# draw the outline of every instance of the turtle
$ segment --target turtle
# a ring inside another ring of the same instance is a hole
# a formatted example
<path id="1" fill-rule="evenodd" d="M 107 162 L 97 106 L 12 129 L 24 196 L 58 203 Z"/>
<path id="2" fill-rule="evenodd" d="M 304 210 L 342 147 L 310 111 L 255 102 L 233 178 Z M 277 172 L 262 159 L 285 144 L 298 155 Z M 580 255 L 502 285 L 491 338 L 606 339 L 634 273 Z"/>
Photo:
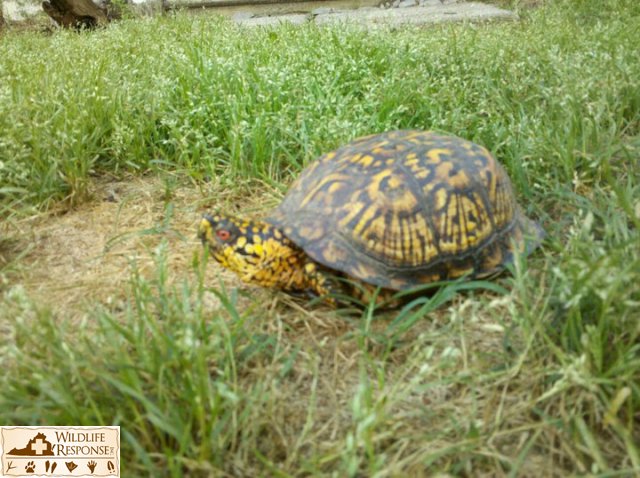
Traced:
<path id="1" fill-rule="evenodd" d="M 524 215 L 515 197 L 511 182 L 505 170 L 487 149 L 466 139 L 434 131 L 398 130 L 358 138 L 314 160 L 305 168 L 277 207 L 263 219 L 251 219 L 218 212 L 203 215 L 198 230 L 199 237 L 216 262 L 238 274 L 243 282 L 286 291 L 327 297 L 380 287 L 385 291 L 402 291 L 441 281 L 487 278 L 498 274 L 513 261 L 516 254 L 529 254 L 539 246 L 544 236 L 542 227 Z M 353 286 L 352 291 L 344 291 L 344 281 L 345 277 Z"/>

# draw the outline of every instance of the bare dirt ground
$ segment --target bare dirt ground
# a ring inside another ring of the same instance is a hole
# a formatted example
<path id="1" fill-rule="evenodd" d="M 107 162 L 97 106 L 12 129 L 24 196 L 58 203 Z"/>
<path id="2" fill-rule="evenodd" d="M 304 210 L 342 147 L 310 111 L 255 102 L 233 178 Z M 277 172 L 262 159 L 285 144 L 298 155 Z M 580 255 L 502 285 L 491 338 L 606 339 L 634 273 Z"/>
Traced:
<path id="1" fill-rule="evenodd" d="M 64 212 L 57 211 L 12 223 L 4 234 L 9 240 L 0 259 L 6 263 L 18 255 L 23 255 L 13 275 L 13 281 L 20 282 L 30 296 L 40 302 L 51 305 L 67 314 L 78 314 L 90 303 L 110 303 L 122 299 L 134 265 L 144 274 L 154 268 L 152 251 L 164 240 L 168 243 L 168 260 L 174 278 L 186 274 L 191 257 L 199 248 L 195 233 L 199 214 L 195 211 L 202 200 L 202 193 L 192 188 L 179 188 L 166 196 L 165 186 L 156 179 L 132 178 L 126 181 L 103 181 L 96 184 L 92 200 L 74 209 Z"/>

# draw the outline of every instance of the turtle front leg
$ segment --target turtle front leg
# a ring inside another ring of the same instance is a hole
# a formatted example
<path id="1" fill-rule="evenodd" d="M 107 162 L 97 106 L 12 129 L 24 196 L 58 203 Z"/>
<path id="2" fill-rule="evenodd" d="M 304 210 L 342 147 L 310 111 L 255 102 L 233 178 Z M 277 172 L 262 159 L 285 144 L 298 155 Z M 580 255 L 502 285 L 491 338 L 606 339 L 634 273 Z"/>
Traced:
<path id="1" fill-rule="evenodd" d="M 325 301 L 335 308 L 338 304 L 334 296 L 344 292 L 333 276 L 328 273 L 320 266 L 315 262 L 309 260 L 304 264 L 303 271 L 304 281 L 306 285 L 306 291 L 311 294 L 318 297 L 323 297 Z"/>
<path id="2" fill-rule="evenodd" d="M 337 307 L 339 303 L 348 304 L 352 304 L 350 300 L 342 301 L 337 299 L 340 295 L 349 294 L 360 301 L 361 305 L 365 307 L 373 300 L 377 306 L 385 309 L 397 307 L 401 302 L 393 298 L 397 291 L 382 288 L 378 291 L 376 286 L 357 280 L 350 285 L 343 284 L 341 281 L 320 265 L 314 262 L 309 259 L 304 265 L 302 269 L 303 281 L 306 286 L 304 291 L 316 297 L 322 297 L 327 303 L 333 307 Z"/>

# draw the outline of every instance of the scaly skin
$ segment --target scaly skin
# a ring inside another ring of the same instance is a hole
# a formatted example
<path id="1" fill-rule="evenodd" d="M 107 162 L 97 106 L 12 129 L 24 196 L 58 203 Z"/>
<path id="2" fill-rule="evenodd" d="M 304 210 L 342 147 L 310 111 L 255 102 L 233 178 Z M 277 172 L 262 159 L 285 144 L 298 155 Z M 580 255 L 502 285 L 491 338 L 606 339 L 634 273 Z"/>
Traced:
<path id="1" fill-rule="evenodd" d="M 270 288 L 276 288 L 289 292 L 301 292 L 321 296 L 327 296 L 335 290 L 330 277 L 296 245 L 284 236 L 280 230 L 264 222 L 245 220 L 222 214 L 204 216 L 200 224 L 198 236 L 209 249 L 213 258 L 223 266 L 235 272 L 243 282 Z"/>

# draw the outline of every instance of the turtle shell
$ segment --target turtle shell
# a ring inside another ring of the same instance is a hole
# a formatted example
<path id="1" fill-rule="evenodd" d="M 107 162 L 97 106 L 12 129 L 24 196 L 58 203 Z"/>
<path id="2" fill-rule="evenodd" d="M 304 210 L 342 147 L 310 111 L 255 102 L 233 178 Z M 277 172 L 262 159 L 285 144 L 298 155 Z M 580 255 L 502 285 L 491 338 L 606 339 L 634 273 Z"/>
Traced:
<path id="1" fill-rule="evenodd" d="M 371 284 L 395 290 L 402 290 L 433 281 L 452 279 L 465 275 L 478 278 L 494 275 L 512 261 L 516 250 L 527 253 L 537 247 L 543 236 L 542 228 L 523 215 L 515 199 L 510 181 L 504 169 L 485 148 L 461 138 L 426 131 L 395 131 L 360 138 L 318 158 L 305 169 L 267 221 L 278 227 L 314 260 L 326 266 Z"/>

